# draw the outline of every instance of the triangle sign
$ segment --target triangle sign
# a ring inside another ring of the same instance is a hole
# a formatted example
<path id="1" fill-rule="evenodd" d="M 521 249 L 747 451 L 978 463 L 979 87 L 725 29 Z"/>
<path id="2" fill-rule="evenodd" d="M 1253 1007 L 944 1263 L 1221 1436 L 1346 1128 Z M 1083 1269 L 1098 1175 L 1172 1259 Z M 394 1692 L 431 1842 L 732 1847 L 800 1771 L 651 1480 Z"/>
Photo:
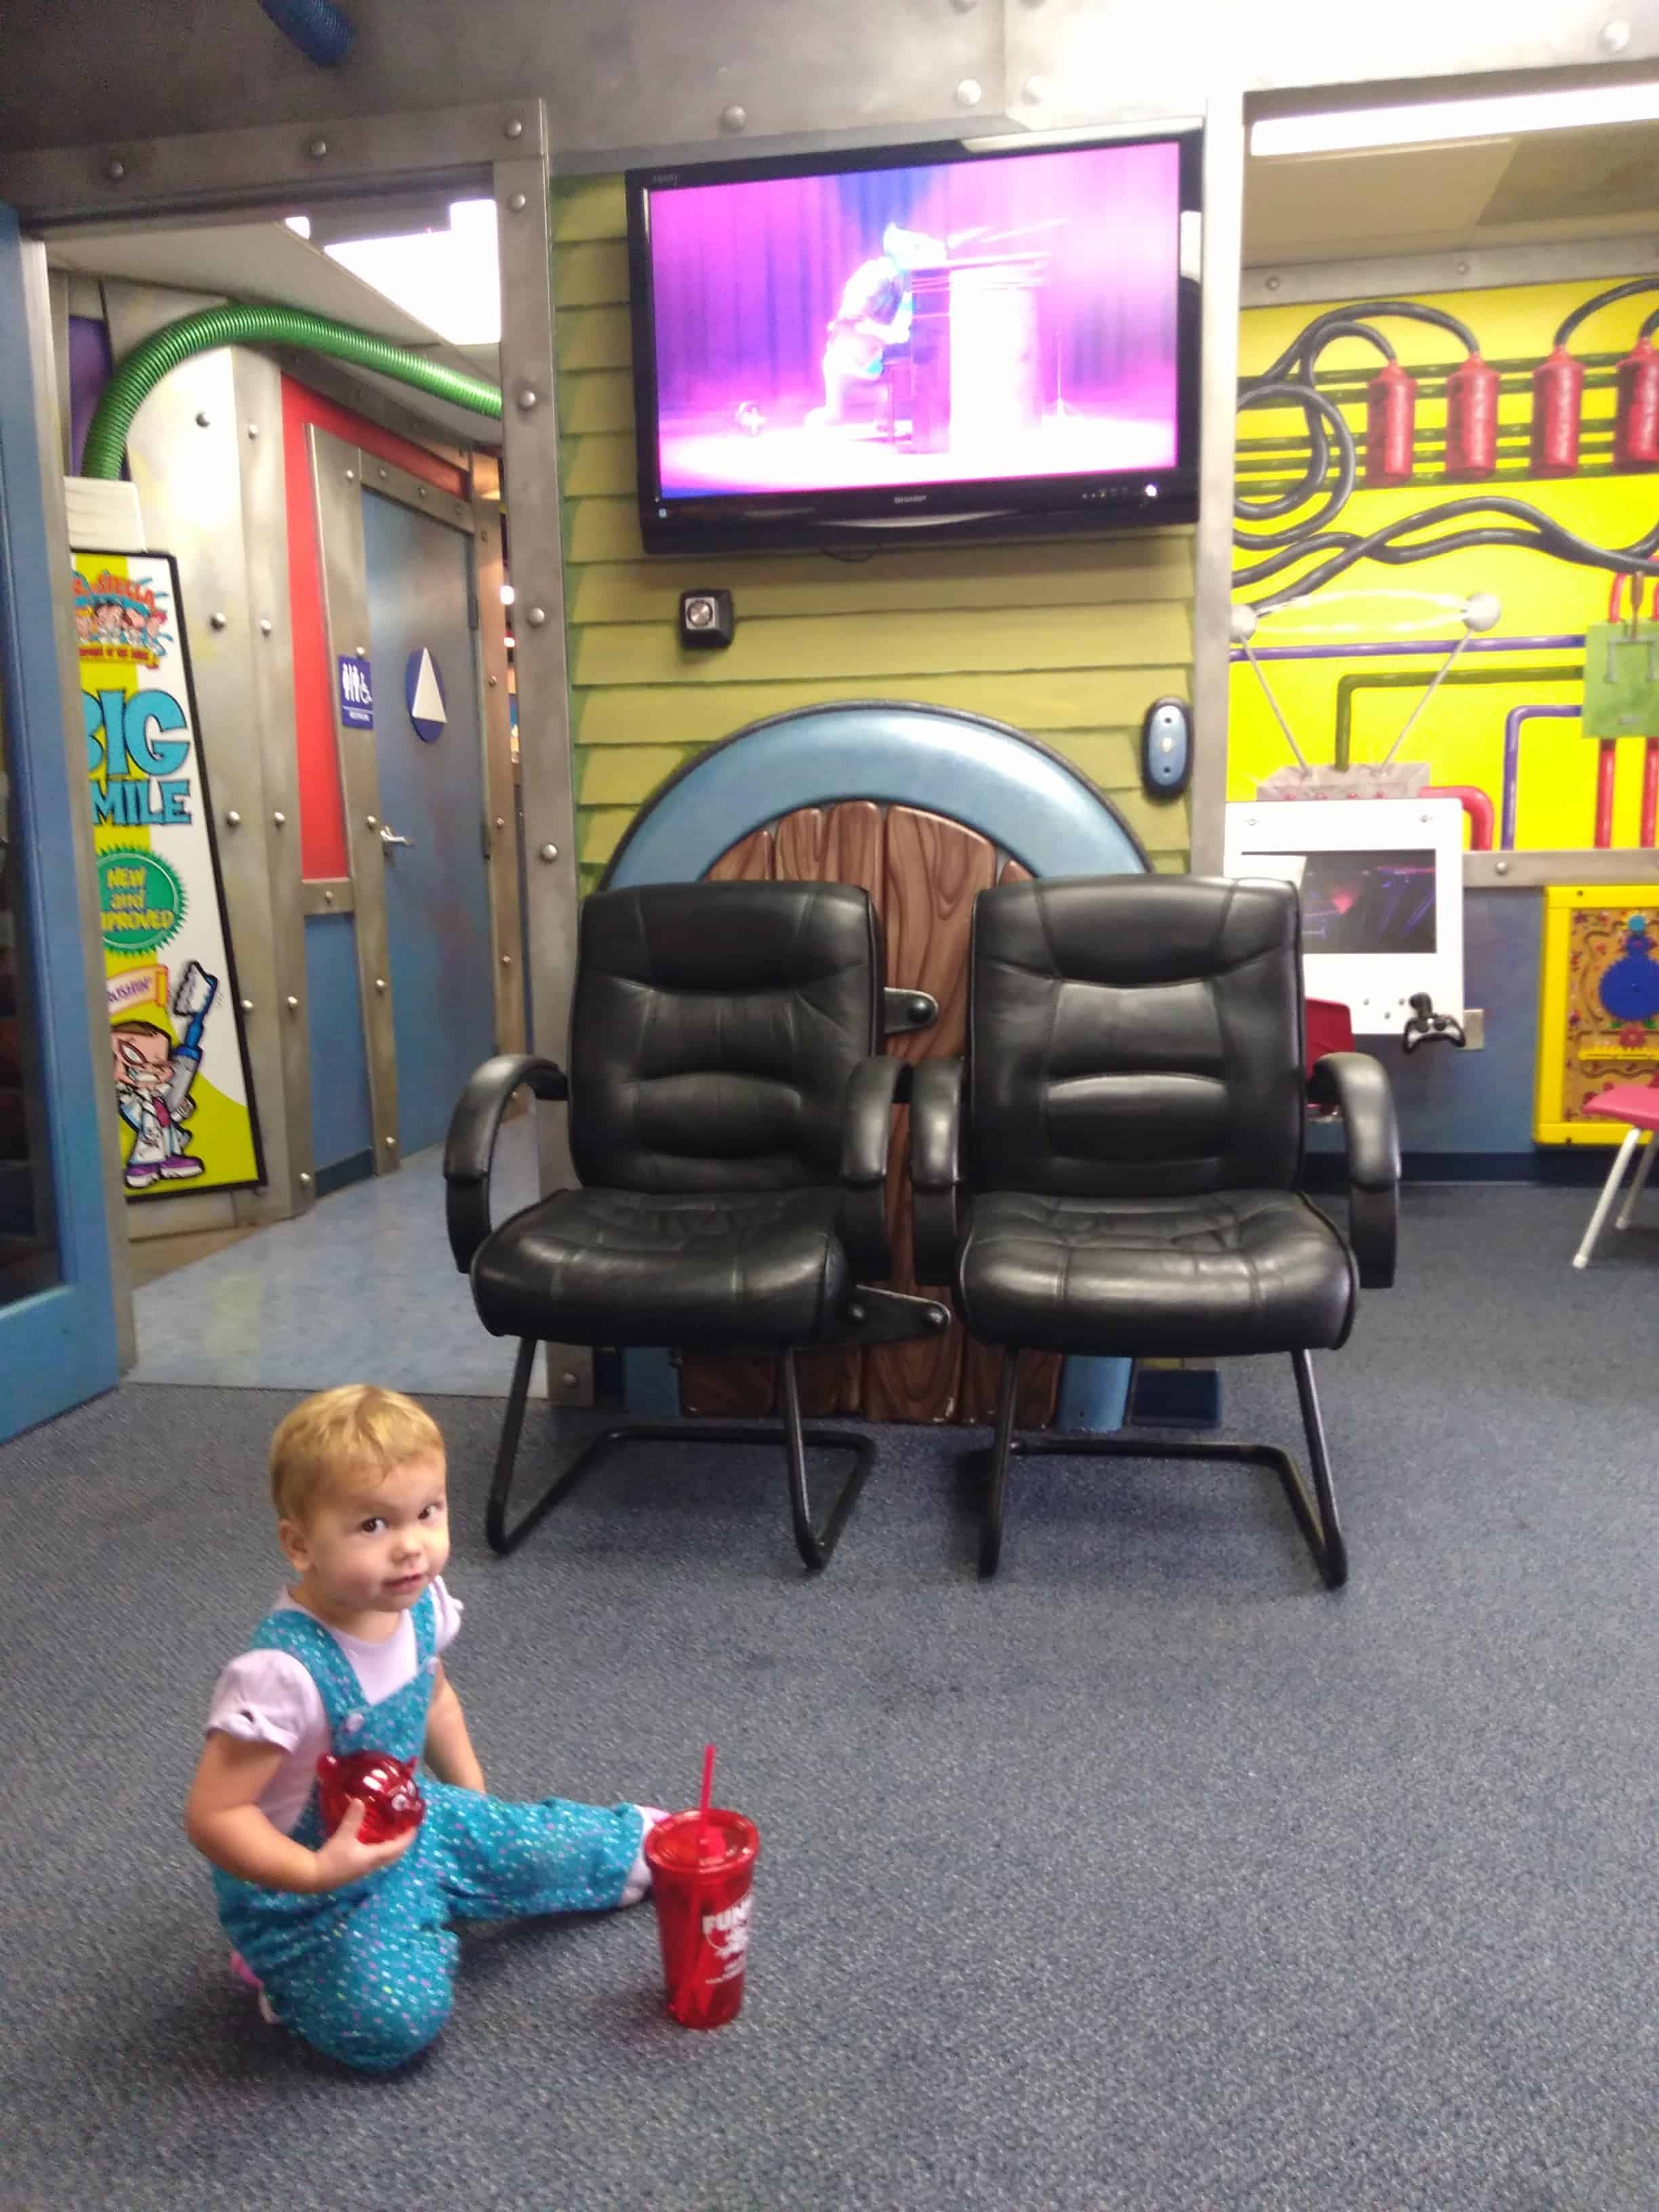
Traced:
<path id="1" fill-rule="evenodd" d="M 408 704 L 410 718 L 422 738 L 434 739 L 447 722 L 447 712 L 439 675 L 429 650 L 423 647 L 411 656 L 408 677 Z"/>

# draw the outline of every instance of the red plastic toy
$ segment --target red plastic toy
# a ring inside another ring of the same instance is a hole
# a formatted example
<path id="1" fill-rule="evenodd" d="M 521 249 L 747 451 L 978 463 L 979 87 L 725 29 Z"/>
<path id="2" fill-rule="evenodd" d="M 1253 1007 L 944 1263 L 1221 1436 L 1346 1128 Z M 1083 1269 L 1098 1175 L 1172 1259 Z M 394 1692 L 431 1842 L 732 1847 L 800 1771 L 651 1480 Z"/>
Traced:
<path id="1" fill-rule="evenodd" d="M 368 1844 L 390 1841 L 418 1826 L 427 1808 L 416 1775 L 416 1760 L 401 1760 L 389 1754 L 367 1750 L 342 1756 L 325 1753 L 318 1762 L 320 1807 L 325 1832 L 332 1834 L 343 1817 L 349 1800 L 360 1800 L 365 1808 L 358 1838 Z"/>

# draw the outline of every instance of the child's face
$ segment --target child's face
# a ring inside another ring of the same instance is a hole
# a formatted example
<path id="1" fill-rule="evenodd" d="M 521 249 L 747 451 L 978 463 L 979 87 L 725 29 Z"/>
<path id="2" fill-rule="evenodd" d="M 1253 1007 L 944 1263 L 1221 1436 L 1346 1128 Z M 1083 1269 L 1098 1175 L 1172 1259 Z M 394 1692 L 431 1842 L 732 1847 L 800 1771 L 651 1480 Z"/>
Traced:
<path id="1" fill-rule="evenodd" d="M 445 1457 L 441 1451 L 410 1458 L 381 1476 L 371 1470 L 348 1473 L 314 1499 L 305 1522 L 283 1521 L 278 1528 L 284 1551 L 312 1593 L 337 1613 L 403 1612 L 411 1607 L 448 1560 Z"/>

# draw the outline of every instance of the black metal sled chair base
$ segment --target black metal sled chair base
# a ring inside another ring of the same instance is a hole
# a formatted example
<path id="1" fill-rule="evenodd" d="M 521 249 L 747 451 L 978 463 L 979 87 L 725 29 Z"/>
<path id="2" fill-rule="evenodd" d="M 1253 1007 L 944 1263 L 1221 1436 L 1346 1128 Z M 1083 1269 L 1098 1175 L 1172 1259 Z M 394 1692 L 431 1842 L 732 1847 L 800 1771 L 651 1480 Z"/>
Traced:
<path id="1" fill-rule="evenodd" d="M 790 1502 L 795 1542 L 807 1569 L 819 1571 L 829 1562 L 871 1467 L 874 1437 L 854 1431 L 803 1426 L 793 1354 L 787 1352 L 777 1357 L 784 1417 L 782 1423 L 722 1424 L 704 1420 L 622 1422 L 594 1437 L 516 1521 L 509 1523 L 507 1512 L 538 1341 L 520 1340 L 486 1513 L 486 1539 L 497 1554 L 508 1554 L 617 1446 L 638 1440 L 734 1446 L 784 1445 L 787 1460 Z M 813 1522 L 808 1488 L 805 1454 L 809 1446 L 850 1453 L 854 1464 L 821 1522 Z"/>
<path id="2" fill-rule="evenodd" d="M 1022 1439 L 1012 1434 L 1020 1353 L 1006 1352 L 1000 1379 L 995 1432 L 984 1500 L 978 1569 L 982 1579 L 995 1575 L 1000 1561 L 1010 1456 L 1106 1457 L 1231 1462 L 1269 1468 L 1277 1474 L 1327 1588 L 1338 1589 L 1348 1577 L 1346 1550 L 1337 1515 L 1322 1425 L 1308 1352 L 1291 1352 L 1314 1481 L 1311 1496 L 1292 1455 L 1275 1446 L 1103 1436 L 1042 1434 Z"/>

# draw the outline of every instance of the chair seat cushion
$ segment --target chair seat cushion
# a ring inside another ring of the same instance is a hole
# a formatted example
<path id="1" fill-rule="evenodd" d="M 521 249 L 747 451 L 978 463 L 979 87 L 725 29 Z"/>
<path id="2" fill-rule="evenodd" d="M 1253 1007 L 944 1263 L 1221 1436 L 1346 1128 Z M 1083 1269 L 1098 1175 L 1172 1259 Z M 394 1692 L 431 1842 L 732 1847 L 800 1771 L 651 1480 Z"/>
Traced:
<path id="1" fill-rule="evenodd" d="M 478 1314 L 490 1333 L 576 1344 L 769 1350 L 811 1342 L 836 1318 L 851 1287 L 848 1265 L 836 1228 L 840 1194 L 834 1189 L 811 1188 L 741 1194 L 666 1195 L 607 1188 L 580 1188 L 553 1194 L 508 1219 L 492 1232 L 475 1256 L 471 1275 Z"/>
<path id="2" fill-rule="evenodd" d="M 1357 1286 L 1348 1249 L 1330 1223 L 1301 1195 L 1281 1190 L 1248 1190 L 1175 1198 L 1102 1200 L 994 1191 L 975 1196 L 958 1267 L 958 1291 L 964 1318 L 973 1334 L 991 1343 L 1080 1353 L 1140 1357 L 1219 1356 L 1335 1347 L 1345 1340 L 1352 1322 Z"/>

